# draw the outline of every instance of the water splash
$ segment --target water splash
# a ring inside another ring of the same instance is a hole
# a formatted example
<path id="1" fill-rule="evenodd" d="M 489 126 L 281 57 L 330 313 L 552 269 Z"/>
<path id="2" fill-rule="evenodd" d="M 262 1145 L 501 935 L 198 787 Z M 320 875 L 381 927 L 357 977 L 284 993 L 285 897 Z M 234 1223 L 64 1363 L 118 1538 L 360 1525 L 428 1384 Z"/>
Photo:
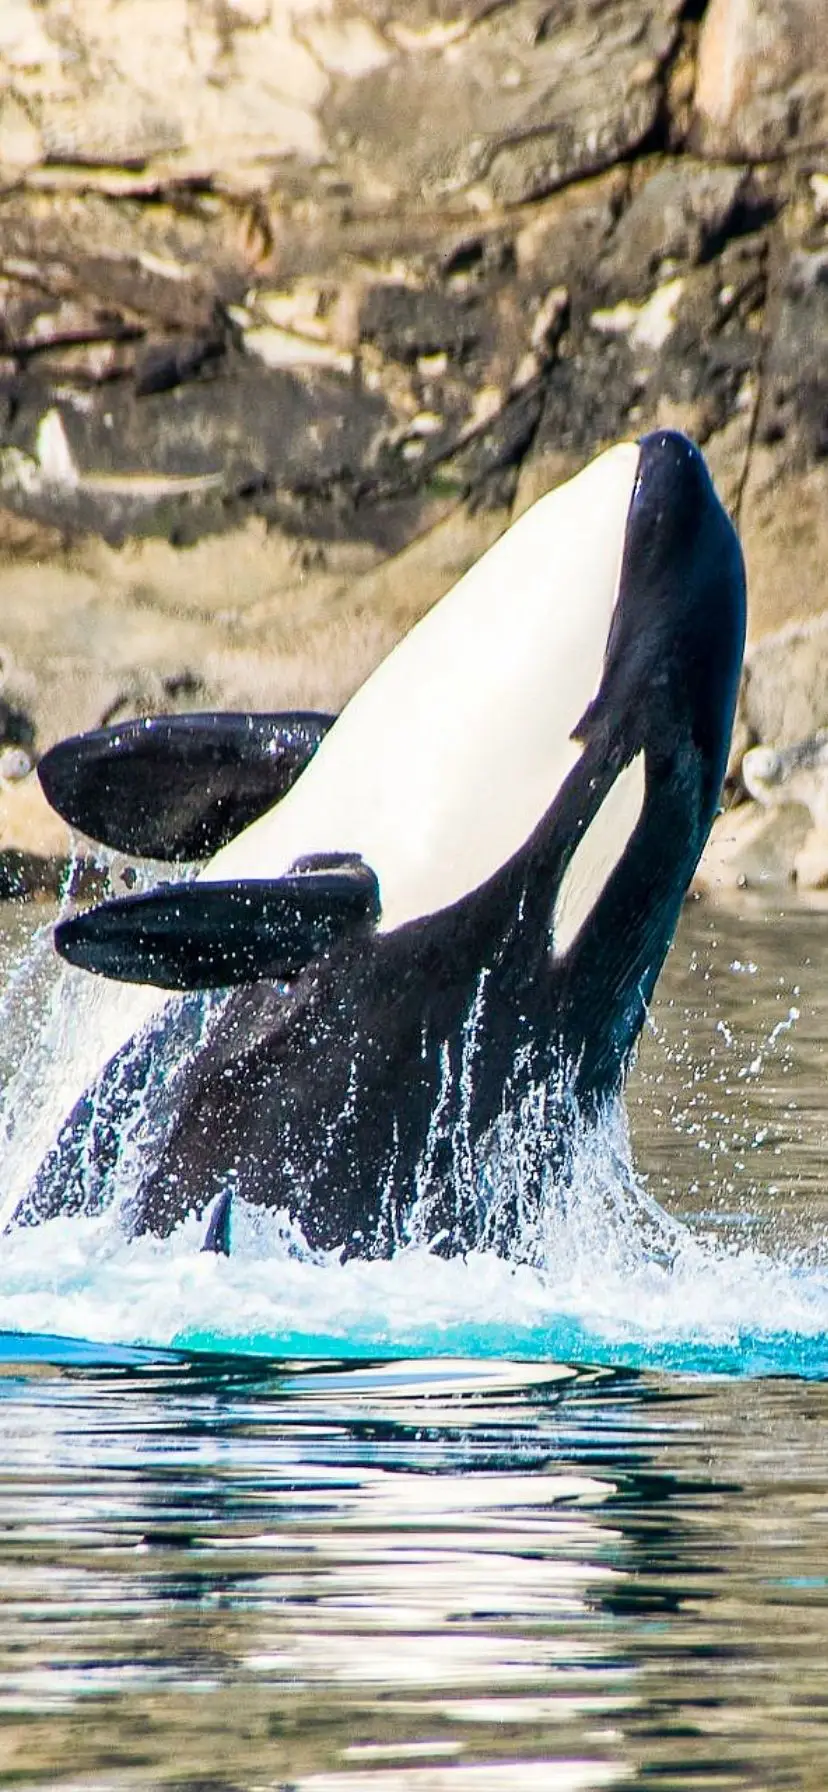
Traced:
<path id="1" fill-rule="evenodd" d="M 341 1262 L 336 1253 L 308 1255 L 286 1216 L 238 1210 L 230 1259 L 201 1254 L 202 1226 L 190 1220 L 165 1242 L 146 1237 L 129 1244 L 106 1217 L 57 1219 L 7 1237 L 0 1266 L 0 1329 L 161 1348 L 233 1351 L 291 1358 L 378 1358 L 458 1356 L 605 1363 L 737 1374 L 776 1373 L 828 1375 L 828 1276 L 813 1267 L 786 1264 L 752 1249 L 724 1250 L 650 1211 L 644 1192 L 631 1186 L 626 1197 L 612 1178 L 616 1151 L 599 1141 L 571 1187 L 570 1207 L 555 1220 L 561 1253 L 542 1270 L 483 1250 L 443 1259 L 419 1244 L 404 1248 L 391 1260 Z"/>
<path id="2" fill-rule="evenodd" d="M 0 1257 L 0 1330 L 159 1348 L 227 1350 L 290 1357 L 502 1357 L 608 1363 L 733 1374 L 771 1373 L 828 1374 L 828 1273 L 819 1261 L 794 1260 L 723 1242 L 668 1217 L 633 1170 L 624 1111 L 618 1103 L 597 1127 L 585 1128 L 570 1104 L 572 1156 L 564 1179 L 549 1161 L 549 1127 L 568 1100 L 565 1084 L 532 1080 L 527 1062 L 516 1064 L 514 1100 L 507 1101 L 481 1152 L 472 1148 L 468 1117 L 485 997 L 484 977 L 466 1027 L 457 1073 L 445 1060 L 443 1102 L 437 1101 L 430 1142 L 418 1175 L 411 1222 L 391 1260 L 342 1262 L 337 1253 L 309 1253 L 287 1214 L 262 1213 L 234 1202 L 230 1259 L 201 1254 L 205 1222 L 188 1221 L 168 1240 L 124 1238 L 115 1202 L 104 1212 L 57 1219 L 5 1236 Z M 57 965 L 43 931 L 15 970 L 0 1008 L 6 1060 L 13 1065 L 0 1106 L 4 1159 L 2 1212 L 12 1212 L 46 1140 L 66 1112 L 66 1089 L 76 1087 L 87 1032 L 123 1018 L 124 992 Z M 480 1248 L 456 1258 L 437 1256 L 427 1241 L 434 1180 L 446 1123 L 459 1204 L 473 1192 L 483 1219 Z M 506 1213 L 520 1216 L 521 1262 L 507 1262 L 489 1247 Z M 135 1112 L 124 1127 L 118 1198 L 134 1176 Z M 525 1197 L 541 1180 L 542 1200 Z M 450 1100 L 456 1075 L 461 1100 Z"/>

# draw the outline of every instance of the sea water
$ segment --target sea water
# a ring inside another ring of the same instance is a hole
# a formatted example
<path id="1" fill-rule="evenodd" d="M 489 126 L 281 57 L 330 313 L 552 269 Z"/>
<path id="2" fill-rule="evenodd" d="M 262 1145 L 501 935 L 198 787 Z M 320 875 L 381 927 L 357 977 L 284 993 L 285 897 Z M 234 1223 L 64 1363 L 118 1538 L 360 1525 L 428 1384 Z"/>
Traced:
<path id="1" fill-rule="evenodd" d="M 28 1792 L 259 1792 L 678 1792 L 820 1792 L 828 1782 L 828 1577 L 825 1560 L 828 1465 L 825 1239 L 828 1230 L 825 915 L 742 907 L 737 912 L 690 905 L 664 973 L 628 1095 L 629 1134 L 620 1113 L 582 1149 L 572 1190 L 550 1208 L 545 1262 L 512 1266 L 485 1252 L 452 1263 L 417 1247 L 376 1265 L 298 1257 L 271 1223 L 269 1240 L 243 1215 L 227 1261 L 200 1254 L 202 1227 L 129 1245 L 106 1213 L 5 1236 L 0 1253 L 0 1628 L 0 1781 Z M 6 1003 L 2 1010 L 4 1201 L 15 1200 L 87 1052 L 101 986 L 56 974 L 46 928 L 31 948 L 32 914 L 4 916 Z"/>

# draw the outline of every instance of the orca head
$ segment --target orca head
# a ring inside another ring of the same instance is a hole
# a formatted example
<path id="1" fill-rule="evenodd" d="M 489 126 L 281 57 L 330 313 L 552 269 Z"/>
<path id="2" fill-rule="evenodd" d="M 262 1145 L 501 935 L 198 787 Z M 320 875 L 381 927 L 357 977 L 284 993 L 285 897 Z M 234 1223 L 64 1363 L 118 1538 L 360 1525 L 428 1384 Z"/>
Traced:
<path id="1" fill-rule="evenodd" d="M 267 814 L 224 846 L 201 874 L 207 879 L 274 877 L 289 874 L 297 861 L 309 854 L 355 853 L 376 872 L 381 895 L 380 933 L 389 933 L 449 911 L 491 882 L 525 846 L 583 751 L 572 733 L 599 685 L 618 584 L 625 528 L 639 461 L 639 448 L 629 441 L 607 449 L 572 479 L 545 494 L 518 519 L 401 640 L 352 697 L 294 786 Z"/>
<path id="2" fill-rule="evenodd" d="M 679 917 L 681 906 L 716 812 L 726 768 L 742 658 L 746 616 L 744 565 L 736 533 L 717 496 L 700 451 L 680 433 L 664 430 L 643 437 L 626 526 L 618 587 L 600 684 L 574 731 L 584 753 L 547 818 L 547 840 L 567 841 L 552 905 L 550 951 L 561 1001 L 580 1055 L 582 1088 L 599 1092 L 619 1084 Z"/>
<path id="3" fill-rule="evenodd" d="M 580 740 L 625 729 L 633 746 L 644 750 L 649 770 L 665 763 L 689 736 L 698 754 L 700 851 L 718 802 L 726 767 L 744 645 L 746 613 L 744 567 L 737 535 L 719 500 L 700 451 L 681 433 L 662 429 L 641 439 L 638 469 L 626 526 L 618 594 L 608 636 L 604 669 L 599 690 L 575 731 Z"/>
<path id="4" fill-rule="evenodd" d="M 725 767 L 744 632 L 744 580 L 739 545 L 697 448 L 677 432 L 663 431 L 607 449 L 572 480 L 540 498 L 405 637 L 351 699 L 292 788 L 271 811 L 225 846 L 201 874 L 208 879 L 279 878 L 310 854 L 355 853 L 377 874 L 381 934 L 426 922 L 507 880 L 517 889 L 529 876 L 538 897 L 539 942 L 551 926 L 554 956 L 565 956 L 629 850 L 654 871 L 654 905 L 675 916 L 713 817 Z M 669 787 L 673 823 L 659 842 L 651 828 L 659 787 Z"/>

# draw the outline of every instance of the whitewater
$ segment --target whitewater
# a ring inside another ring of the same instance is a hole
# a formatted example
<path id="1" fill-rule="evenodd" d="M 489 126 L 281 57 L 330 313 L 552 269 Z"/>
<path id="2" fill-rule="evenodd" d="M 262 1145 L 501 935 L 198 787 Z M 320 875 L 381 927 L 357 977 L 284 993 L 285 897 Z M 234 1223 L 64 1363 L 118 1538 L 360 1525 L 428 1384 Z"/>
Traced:
<path id="1" fill-rule="evenodd" d="M 104 1346 L 259 1355 L 295 1361 L 463 1358 L 610 1364 L 733 1375 L 828 1373 L 828 1266 L 820 1249 L 759 1248 L 744 1237 L 725 1239 L 711 1228 L 674 1217 L 683 1204 L 681 1186 L 660 1206 L 633 1165 L 625 1113 L 619 1103 L 601 1127 L 578 1135 L 573 1172 L 564 1189 L 549 1186 L 529 1261 L 507 1261 L 486 1249 L 447 1258 L 415 1239 L 389 1259 L 363 1261 L 307 1250 L 286 1217 L 234 1204 L 230 1257 L 202 1253 L 204 1218 L 187 1220 L 169 1239 L 124 1237 L 117 1199 L 95 1216 L 68 1215 L 5 1233 L 0 1250 L 0 1331 L 15 1338 L 88 1340 Z M 0 1012 L 2 1047 L 0 1225 L 6 1226 L 58 1125 L 94 1068 L 106 1029 L 121 1035 L 132 1003 L 140 1025 L 142 992 L 126 991 L 63 966 L 52 952 L 50 923 L 44 922 L 8 965 Z M 489 1177 L 519 1183 L 522 1165 L 544 1150 L 544 1103 L 528 1102 L 499 1135 Z"/>

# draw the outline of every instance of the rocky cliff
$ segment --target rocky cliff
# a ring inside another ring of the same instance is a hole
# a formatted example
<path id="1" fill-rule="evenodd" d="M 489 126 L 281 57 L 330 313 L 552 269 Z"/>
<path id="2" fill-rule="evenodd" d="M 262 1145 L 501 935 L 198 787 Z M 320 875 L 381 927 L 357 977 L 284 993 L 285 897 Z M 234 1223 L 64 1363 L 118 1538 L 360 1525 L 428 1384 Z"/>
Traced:
<path id="1" fill-rule="evenodd" d="M 0 841 L 49 856 L 65 846 L 44 815 L 26 761 L 60 735 L 145 709 L 339 704 L 384 650 L 525 504 L 613 439 L 669 423 L 700 440 L 742 533 L 751 579 L 751 642 L 735 761 L 754 742 L 792 746 L 828 725 L 828 8 L 820 0 L 367 0 L 10 0 L 2 0 L 0 45 Z M 764 827 L 789 795 L 783 774 L 754 784 Z M 744 877 L 744 856 L 724 851 L 715 875 Z M 802 841 L 816 820 L 805 802 Z"/>

